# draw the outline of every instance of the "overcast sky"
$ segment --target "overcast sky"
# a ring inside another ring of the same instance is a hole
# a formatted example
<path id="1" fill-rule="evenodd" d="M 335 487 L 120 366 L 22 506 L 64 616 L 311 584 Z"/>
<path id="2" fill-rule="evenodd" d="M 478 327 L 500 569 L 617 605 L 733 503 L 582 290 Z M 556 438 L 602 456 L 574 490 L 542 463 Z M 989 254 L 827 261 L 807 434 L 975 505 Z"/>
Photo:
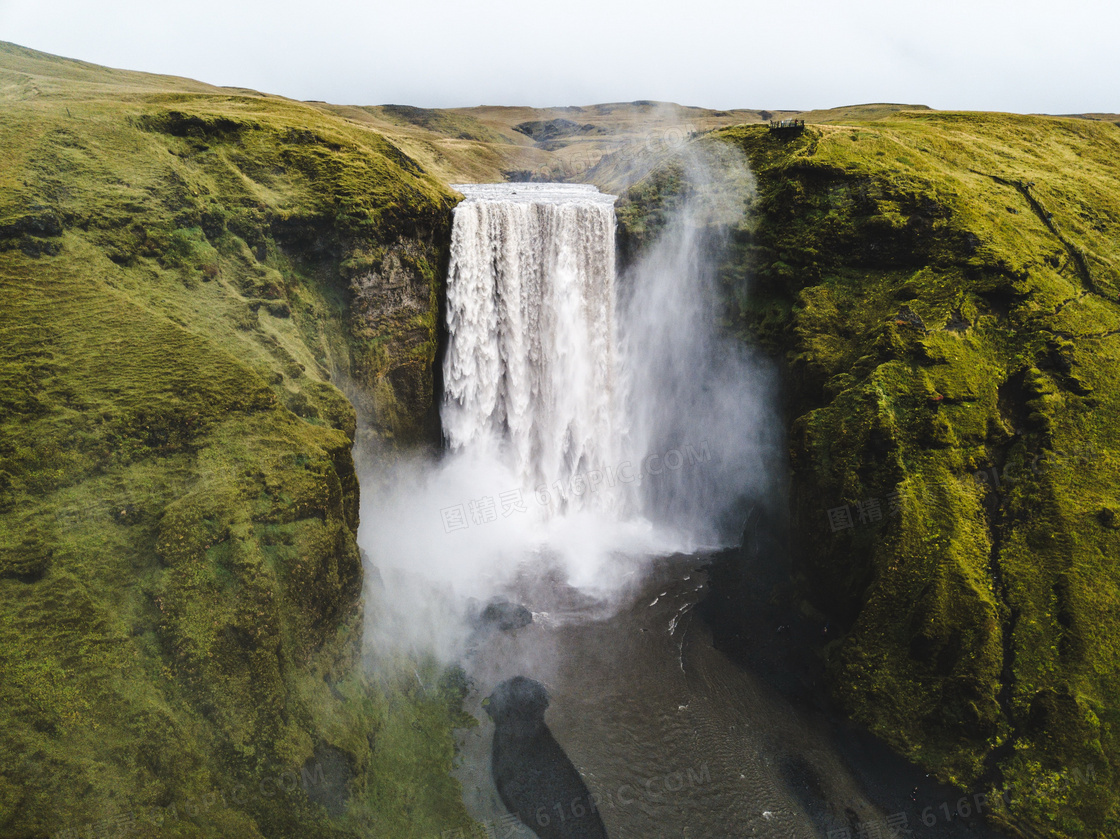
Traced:
<path id="1" fill-rule="evenodd" d="M 432 107 L 496 104 L 561 105 L 654 99 L 715 108 L 806 109 L 869 102 L 906 102 L 941 108 L 1058 113 L 1120 111 L 1120 4 L 1112 0 L 1014 0 L 865 0 L 861 2 L 685 0 L 622 3 L 608 0 L 450 2 L 446 0 L 320 0 L 316 2 L 212 0 L 0 0 L 0 39 L 45 51 L 116 67 L 187 76 L 215 84 L 247 87 L 291 97 L 354 104 L 409 104 Z"/>

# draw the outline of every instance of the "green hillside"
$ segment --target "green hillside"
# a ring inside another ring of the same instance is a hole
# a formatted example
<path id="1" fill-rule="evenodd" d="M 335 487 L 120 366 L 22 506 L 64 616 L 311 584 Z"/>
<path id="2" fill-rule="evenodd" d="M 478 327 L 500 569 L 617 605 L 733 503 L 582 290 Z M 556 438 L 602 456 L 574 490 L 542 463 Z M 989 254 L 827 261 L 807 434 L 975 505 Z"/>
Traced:
<path id="1" fill-rule="evenodd" d="M 808 620 L 830 627 L 819 648 L 833 702 L 905 755 L 972 793 L 987 793 L 997 820 L 1012 836 L 1111 837 L 1120 834 L 1120 451 L 1114 441 L 1120 398 L 1120 135 L 1114 114 L 1069 118 L 935 112 L 921 106 L 865 105 L 808 113 L 805 133 L 779 138 L 760 123 L 794 112 L 712 111 L 652 101 L 550 109 L 327 105 L 86 64 L 0 43 L 0 669 L 0 837 L 74 836 L 120 829 L 141 837 L 433 837 L 470 823 L 450 773 L 462 685 L 431 662 L 382 661 L 376 682 L 360 666 L 362 611 L 353 444 L 392 447 L 433 443 L 437 323 L 455 198 L 447 183 L 529 177 L 592 181 L 627 192 L 618 211 L 629 253 L 652 240 L 684 181 L 672 157 L 687 149 L 742 149 L 758 179 L 747 216 L 732 231 L 723 276 L 729 327 L 781 361 L 792 468 L 794 591 L 777 593 Z"/>
<path id="2" fill-rule="evenodd" d="M 84 835 L 122 825 L 134 836 L 365 836 L 373 824 L 395 836 L 430 836 L 468 821 L 448 772 L 453 754 L 450 728 L 459 721 L 451 688 L 421 693 L 410 662 L 406 680 L 370 684 L 359 670 L 362 572 L 356 542 L 358 489 L 351 453 L 358 421 L 351 400 L 368 412 L 369 434 L 406 441 L 429 438 L 438 277 L 445 259 L 453 195 L 384 137 L 297 102 L 174 79 L 111 71 L 2 44 L 0 55 L 0 627 L 0 837 Z"/>
<path id="3" fill-rule="evenodd" d="M 831 694 L 843 709 L 914 760 L 970 791 L 1008 793 L 995 818 L 1016 835 L 1116 836 L 1120 830 L 1120 526 L 1120 453 L 1116 441 L 1120 387 L 1120 127 L 1078 119 L 909 110 L 840 125 L 812 125 L 800 136 L 782 138 L 759 126 L 719 130 L 703 141 L 742 147 L 759 181 L 747 220 L 731 233 L 732 255 L 724 269 L 730 319 L 742 335 L 783 360 L 792 470 L 794 606 L 833 630 L 822 649 Z M 631 238 L 648 241 L 681 178 L 670 166 L 633 187 L 619 213 Z"/>

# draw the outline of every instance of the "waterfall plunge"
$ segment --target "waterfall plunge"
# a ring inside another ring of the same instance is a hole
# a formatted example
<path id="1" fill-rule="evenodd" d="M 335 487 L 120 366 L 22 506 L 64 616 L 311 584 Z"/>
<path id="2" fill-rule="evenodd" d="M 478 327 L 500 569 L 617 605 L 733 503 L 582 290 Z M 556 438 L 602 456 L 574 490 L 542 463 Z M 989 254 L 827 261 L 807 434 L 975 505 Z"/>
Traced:
<path id="1" fill-rule="evenodd" d="M 503 460 L 519 480 L 522 493 L 547 502 L 541 512 L 546 517 L 591 508 L 618 515 L 625 512 L 631 472 L 623 465 L 621 440 L 626 432 L 616 348 L 614 198 L 585 185 L 518 184 L 510 185 L 457 185 L 467 198 L 455 211 L 448 289 L 449 342 L 444 365 L 445 389 L 441 420 L 452 452 L 470 451 Z"/>
<path id="2" fill-rule="evenodd" d="M 625 277 L 626 293 L 616 298 L 613 198 L 585 185 L 496 184 L 458 186 L 468 198 L 456 208 L 447 298 L 449 339 L 444 364 L 443 424 L 448 449 L 436 463 L 424 455 L 399 455 L 364 473 L 359 541 L 385 581 L 366 590 L 376 619 L 366 624 L 374 649 L 432 650 L 451 661 L 462 647 L 464 599 L 502 596 L 525 569 L 559 568 L 569 584 L 600 599 L 608 607 L 653 557 L 727 539 L 711 523 L 731 511 L 744 485 L 760 484 L 767 471 L 760 434 L 774 423 L 763 409 L 770 386 L 741 348 L 714 336 L 715 314 L 699 300 L 713 300 L 713 252 L 695 232 L 711 223 L 708 215 L 687 201 L 658 243 Z"/>
<path id="3" fill-rule="evenodd" d="M 383 616 L 368 629 L 382 636 L 373 646 L 433 649 L 450 658 L 463 636 L 458 616 L 467 596 L 483 600 L 504 592 L 522 574 L 559 573 L 570 585 L 607 603 L 648 558 L 685 547 L 676 535 L 660 529 L 640 515 L 641 461 L 626 452 L 625 377 L 621 374 L 616 319 L 614 198 L 585 185 L 494 184 L 456 186 L 468 197 L 455 210 L 447 295 L 448 344 L 444 360 L 444 390 L 441 414 L 448 449 L 435 464 L 424 455 L 403 455 L 364 475 L 359 542 L 385 578 L 384 588 L 370 591 L 371 604 Z"/>

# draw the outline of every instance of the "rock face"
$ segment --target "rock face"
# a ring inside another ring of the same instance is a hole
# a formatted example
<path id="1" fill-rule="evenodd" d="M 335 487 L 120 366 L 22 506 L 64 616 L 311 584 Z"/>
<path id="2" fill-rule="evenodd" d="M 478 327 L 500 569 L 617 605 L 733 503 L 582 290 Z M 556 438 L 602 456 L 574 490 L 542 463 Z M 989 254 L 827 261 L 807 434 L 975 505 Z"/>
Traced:
<path id="1" fill-rule="evenodd" d="M 500 684 L 487 700 L 487 712 L 495 724 L 492 754 L 492 773 L 503 804 L 542 839 L 606 839 L 607 834 L 586 785 L 545 724 L 543 717 L 550 701 L 544 685 L 520 675 Z"/>
<path id="2" fill-rule="evenodd" d="M 514 130 L 531 138 L 536 142 L 540 143 L 563 138 L 607 133 L 601 129 L 591 124 L 579 124 L 567 119 L 559 118 L 545 121 L 528 121 L 513 126 Z"/>
<path id="3" fill-rule="evenodd" d="M 483 630 L 494 629 L 505 632 L 520 628 L 531 624 L 533 620 L 532 612 L 523 605 L 512 603 L 503 599 L 498 599 L 490 602 L 483 608 L 474 622 L 476 627 Z"/>
<path id="4" fill-rule="evenodd" d="M 435 243 L 403 237 L 389 244 L 366 249 L 343 264 L 343 276 L 349 279 L 349 330 L 356 347 L 352 371 L 356 381 L 364 386 L 355 389 L 353 398 L 363 415 L 372 417 L 376 429 L 403 442 L 438 441 L 438 428 L 434 419 L 435 406 L 433 373 L 438 339 L 439 290 L 447 242 L 438 238 L 444 232 L 441 225 L 433 234 Z"/>
<path id="5" fill-rule="evenodd" d="M 791 465 L 792 607 L 828 629 L 819 643 L 833 700 L 904 754 L 973 792 L 1006 792 L 993 817 L 1004 825 L 1055 836 L 1114 835 L 1120 827 L 1116 788 L 1120 749 L 1114 709 L 1120 705 L 1120 618 L 1112 605 L 1120 592 L 1120 541 L 1109 523 L 1120 478 L 1114 446 L 1120 375 L 1120 185 L 1116 173 L 1120 136 L 1113 126 L 1083 120 L 921 112 L 843 126 L 813 125 L 798 139 L 780 140 L 752 127 L 723 130 L 705 142 L 729 142 L 744 150 L 758 178 L 759 192 L 744 223 L 729 232 L 725 277 L 729 319 L 744 338 L 768 348 L 784 365 Z M 635 186 L 619 211 L 630 247 L 638 247 L 654 233 L 679 174 L 666 170 Z"/>
<path id="6" fill-rule="evenodd" d="M 342 387 L 369 411 L 374 433 L 399 440 L 423 439 L 431 400 L 440 274 L 455 197 L 382 137 L 298 103 L 177 80 L 108 71 L 0 44 L 0 75 L 13 83 L 0 94 L 0 140 L 6 156 L 0 183 L 0 716 L 0 836 L 111 832 L 107 820 L 129 819 L 138 835 L 341 837 L 366 832 L 353 826 L 376 820 L 390 832 L 419 823 L 430 835 L 469 823 L 449 778 L 451 713 L 446 697 L 372 688 L 359 670 L 361 565 L 356 544 L 358 485 L 351 453 L 358 418 Z M 406 763 L 430 802 L 405 809 L 378 791 Z M 396 721 L 383 693 L 425 722 Z M 380 737 L 395 725 L 407 733 Z"/>

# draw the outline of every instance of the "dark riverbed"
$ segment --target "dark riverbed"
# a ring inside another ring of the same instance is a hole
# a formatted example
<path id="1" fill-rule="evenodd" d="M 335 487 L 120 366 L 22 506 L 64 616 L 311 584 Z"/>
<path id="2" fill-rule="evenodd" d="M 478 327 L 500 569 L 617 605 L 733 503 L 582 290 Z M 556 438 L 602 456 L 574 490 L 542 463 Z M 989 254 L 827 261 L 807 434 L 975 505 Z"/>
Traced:
<path id="1" fill-rule="evenodd" d="M 842 724 L 813 702 L 810 689 L 798 697 L 795 678 L 777 687 L 773 666 L 785 643 L 793 660 L 806 654 L 785 631 L 765 640 L 768 673 L 739 665 L 712 645 L 712 632 L 698 607 L 708 592 L 710 558 L 677 556 L 653 562 L 647 573 L 636 573 L 613 609 L 585 597 L 552 578 L 525 575 L 509 596 L 533 611 L 533 623 L 515 629 L 480 631 L 464 664 L 474 686 L 466 706 L 482 725 L 460 733 L 462 762 L 458 771 L 467 805 L 476 817 L 504 831 L 510 821 L 491 780 L 490 751 L 494 728 L 480 703 L 501 681 L 521 674 L 545 684 L 552 699 L 544 720 L 583 777 L 612 839 L 660 837 L 890 837 L 894 828 L 910 830 L 902 836 L 993 836 L 979 817 L 946 819 L 961 794 L 935 784 L 870 739 Z M 573 802 L 542 802 L 549 819 L 570 818 Z"/>

